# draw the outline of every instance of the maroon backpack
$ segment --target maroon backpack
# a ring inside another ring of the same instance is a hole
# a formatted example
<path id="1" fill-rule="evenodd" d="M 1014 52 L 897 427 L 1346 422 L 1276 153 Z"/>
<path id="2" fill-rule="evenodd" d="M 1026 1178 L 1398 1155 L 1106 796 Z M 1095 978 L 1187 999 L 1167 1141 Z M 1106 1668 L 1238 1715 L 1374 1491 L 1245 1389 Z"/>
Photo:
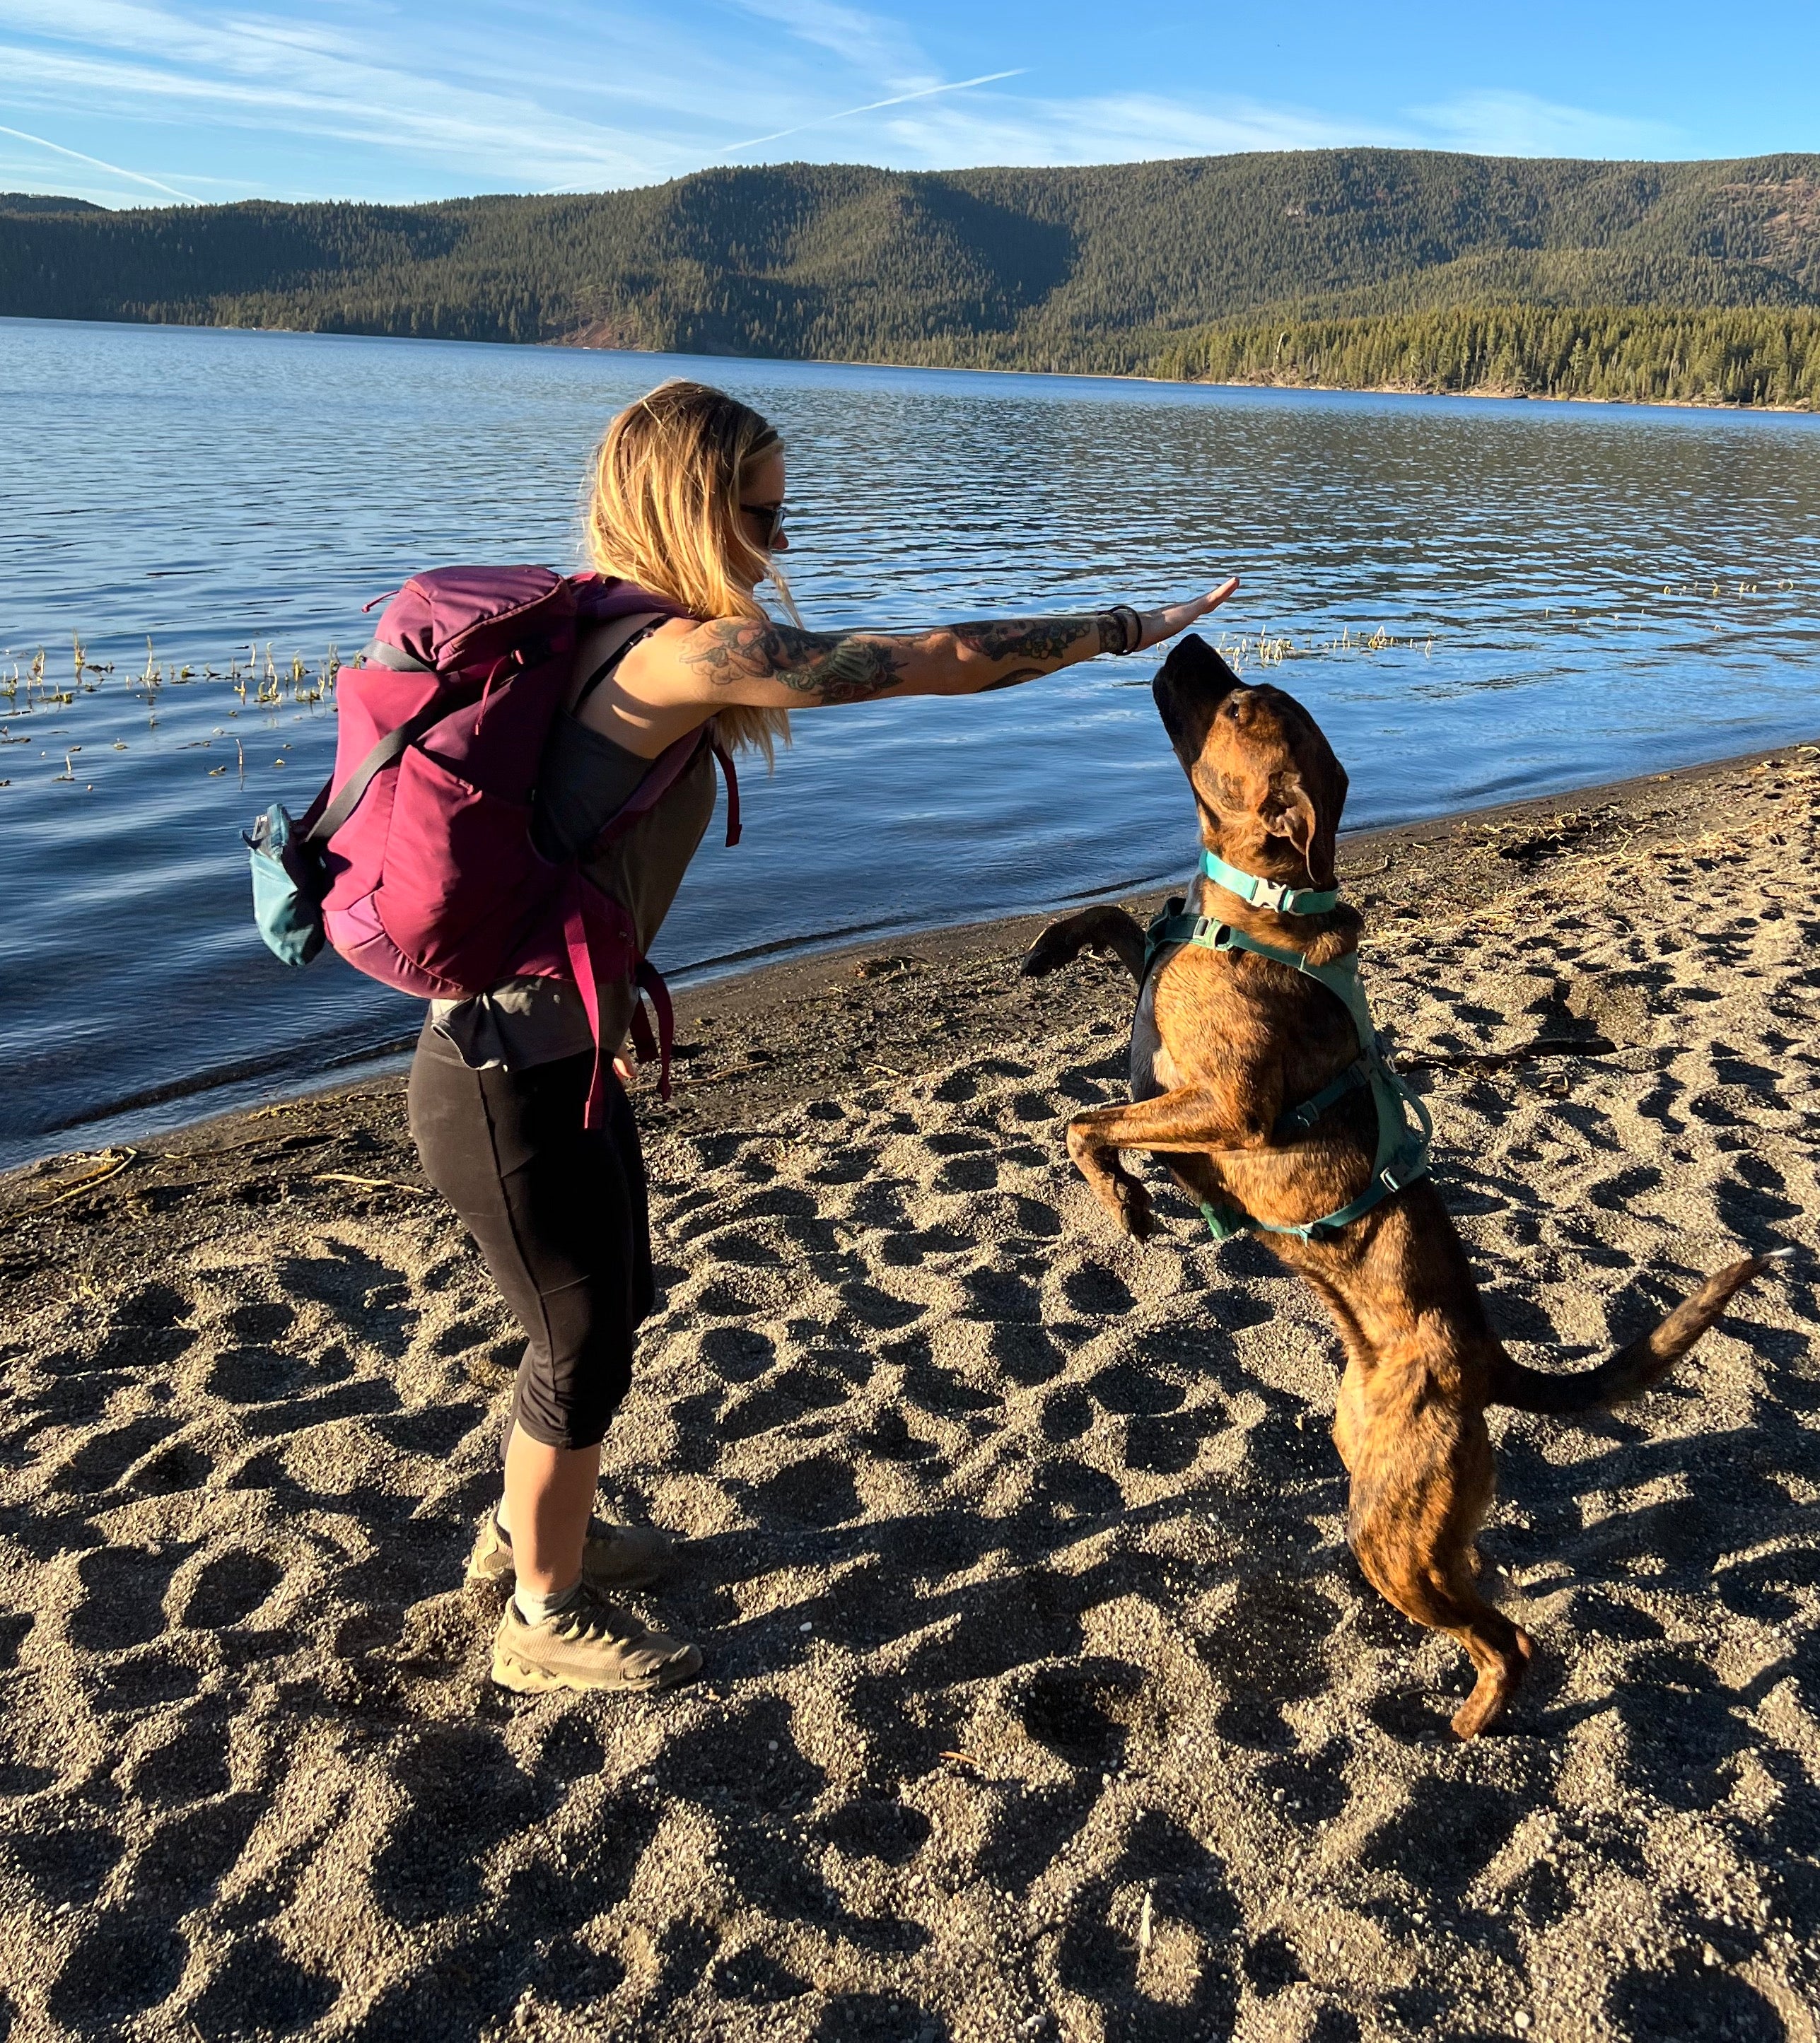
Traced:
<path id="1" fill-rule="evenodd" d="M 596 1067 L 586 1117 L 594 1126 L 605 1098 L 598 987 L 624 979 L 650 996 L 659 1023 L 656 1041 L 636 999 L 632 1031 L 641 1058 L 660 1055 L 662 1094 L 668 1098 L 672 1013 L 662 979 L 640 955 L 627 909 L 583 877 L 578 859 L 554 864 L 536 849 L 531 830 L 532 797 L 547 738 L 569 688 L 578 634 L 603 622 L 677 608 L 631 583 L 525 567 L 451 567 L 415 576 L 388 601 L 372 641 L 337 678 L 338 742 L 335 775 L 291 836 L 314 853 L 322 925 L 328 941 L 351 964 L 386 984 L 422 998 L 459 999 L 484 992 L 512 978 L 548 976 L 576 985 L 597 1041 Z M 601 836 L 616 837 L 653 807 L 707 744 L 728 776 L 729 845 L 739 838 L 736 784 L 728 756 L 706 725 L 666 749 Z"/>

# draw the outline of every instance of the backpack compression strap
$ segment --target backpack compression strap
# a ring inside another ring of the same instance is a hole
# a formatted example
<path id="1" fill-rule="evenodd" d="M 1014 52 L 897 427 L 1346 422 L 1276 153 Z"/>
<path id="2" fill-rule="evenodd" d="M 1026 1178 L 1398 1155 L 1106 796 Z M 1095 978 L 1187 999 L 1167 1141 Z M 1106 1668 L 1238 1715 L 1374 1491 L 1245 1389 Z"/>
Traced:
<path id="1" fill-rule="evenodd" d="M 336 793 L 332 780 L 324 784 L 296 826 L 301 841 L 311 848 L 322 847 L 349 819 L 373 779 L 450 710 L 447 702 L 433 700 L 415 716 L 381 738 Z M 401 672 L 434 672 L 433 669 L 401 650 L 375 638 L 362 650 L 359 661 Z"/>
<path id="2" fill-rule="evenodd" d="M 313 848 L 324 846 L 347 822 L 374 778 L 401 756 L 414 741 L 451 712 L 448 703 L 440 701 L 432 703 L 381 738 L 330 799 L 332 781 L 324 785 L 298 826 L 305 843 Z"/>
<path id="3" fill-rule="evenodd" d="M 721 742 L 712 719 L 708 726 L 710 746 L 724 776 L 728 803 L 728 818 L 725 842 L 729 848 L 737 845 L 742 835 L 739 786 L 731 751 Z"/>

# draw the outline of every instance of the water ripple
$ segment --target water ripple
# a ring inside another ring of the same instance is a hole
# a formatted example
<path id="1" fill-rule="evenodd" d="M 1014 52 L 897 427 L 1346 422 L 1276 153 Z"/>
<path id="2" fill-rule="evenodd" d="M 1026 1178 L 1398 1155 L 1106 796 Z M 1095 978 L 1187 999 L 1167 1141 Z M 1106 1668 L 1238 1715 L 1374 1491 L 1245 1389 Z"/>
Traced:
<path id="1" fill-rule="evenodd" d="M 455 559 L 574 560 L 585 457 L 610 412 L 664 374 L 709 377 L 766 408 L 790 443 L 793 584 L 812 621 L 904 627 L 962 616 L 1167 599 L 1241 571 L 1246 589 L 1222 619 L 1231 637 L 1289 642 L 1271 677 L 1308 701 L 1349 762 L 1353 823 L 1406 819 L 1814 735 L 1820 638 L 1820 419 L 1346 396 L 248 333 L 0 321 L 0 389 L 16 454 L 0 552 L 2 672 L 44 646 L 51 678 L 69 676 L 71 634 L 114 671 L 71 703 L 1 704 L 0 862 L 9 1073 L 0 1163 L 197 1112 L 367 1056 L 409 1032 L 418 1010 L 331 961 L 290 974 L 267 956 L 249 922 L 239 829 L 272 799 L 302 808 L 332 757 L 332 719 L 319 707 L 244 705 L 218 680 L 135 690 L 147 657 L 199 669 L 270 642 L 280 663 L 362 642 L 361 605 L 417 567 Z M 852 930 L 897 931 L 1087 898 L 1190 865 L 1192 819 L 1146 692 L 1150 662 L 1105 662 L 977 703 L 908 703 L 805 715 L 774 779 L 748 775 L 746 842 L 697 859 L 659 947 L 666 968 L 770 954 Z"/>

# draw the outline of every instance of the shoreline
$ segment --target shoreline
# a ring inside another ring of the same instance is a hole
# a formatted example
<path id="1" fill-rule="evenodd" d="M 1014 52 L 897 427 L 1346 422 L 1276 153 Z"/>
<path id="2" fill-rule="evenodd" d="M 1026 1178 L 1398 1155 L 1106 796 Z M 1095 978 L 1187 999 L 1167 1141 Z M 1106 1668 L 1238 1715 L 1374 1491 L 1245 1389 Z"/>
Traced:
<path id="1" fill-rule="evenodd" d="M 1042 912 L 885 933 L 864 940 L 801 949 L 776 960 L 700 977 L 679 976 L 673 988 L 678 1044 L 701 1029 L 704 1015 L 724 1015 L 729 1026 L 749 1033 L 765 1019 L 781 1032 L 781 1018 L 794 1004 L 819 999 L 868 958 L 912 953 L 919 967 L 938 968 L 1021 952 L 1052 915 L 1091 901 L 1121 901 L 1142 918 L 1189 876 L 1186 867 L 1181 883 L 1144 894 L 1122 894 L 1112 888 L 1067 897 Z M 1799 753 L 1799 740 L 1784 747 L 1753 751 L 1624 780 L 1461 810 L 1424 820 L 1343 832 L 1338 843 L 1342 880 L 1358 877 L 1361 866 L 1407 846 L 1432 868 L 1438 848 L 1459 834 L 1522 826 L 1561 812 L 1652 805 L 1651 791 L 1665 787 L 1693 792 L 1715 777 L 1745 772 L 1782 752 Z M 152 1154 L 219 1126 L 233 1128 L 263 1113 L 310 1100 L 327 1102 L 386 1090 L 409 1065 L 412 1035 L 349 1056 L 360 1077 L 337 1077 L 332 1070 L 259 1094 L 257 1101 L 207 1111 L 136 1134 L 130 1128 L 132 1107 L 116 1108 L 57 1135 L 81 1140 L 90 1129 L 105 1138 L 83 1147 L 47 1148 L 41 1156 L 0 1173 L 0 1217 L 5 1216 L 8 1186 L 57 1159 L 129 1146 Z M 692 1049 L 675 1066 L 676 1110 L 691 1120 L 704 1083 L 724 1111 L 738 1076 L 747 1078 L 753 1100 L 771 1103 L 793 1096 L 777 1082 L 794 1060 L 772 1068 L 751 1067 L 725 1079 L 705 1079 L 688 1071 L 700 1051 Z M 635 1102 L 660 1122 L 670 1115 L 655 1102 L 655 1090 L 641 1083 L 634 1088 Z"/>
<path id="2" fill-rule="evenodd" d="M 1275 389 L 1338 394 L 1384 395 L 1540 404 L 1616 406 L 1629 409 L 1667 409 L 1723 412 L 1730 414 L 1808 416 L 1820 415 L 1816 405 L 1734 403 L 1718 399 L 1631 398 L 1561 394 L 1478 387 L 1461 390 L 1445 390 L 1389 384 L 1335 385 L 1256 378 L 1234 382 L 1212 382 L 1211 379 L 1154 379 L 1229 389 Z"/>
<path id="3" fill-rule="evenodd" d="M 244 327 L 213 322 L 67 318 L 12 313 L 5 317 L 38 324 L 120 326 L 265 334 L 479 347 L 536 347 L 708 362 L 728 361 L 758 366 L 771 364 L 1142 383 L 1173 389 L 1273 389 L 1321 394 L 1382 395 L 1438 399 L 1613 406 L 1633 410 L 1657 409 L 1719 412 L 1734 416 L 1818 416 L 1820 410 L 1812 405 L 1734 404 L 1717 400 L 1559 396 L 1494 389 L 1440 390 L 1390 385 L 1331 385 L 1259 378 L 1232 381 L 1196 378 L 1163 377 L 1134 370 L 1043 369 L 789 355 L 753 356 L 727 352 L 597 346 L 565 335 L 530 341 L 470 339 L 457 336 L 355 332 L 324 328 Z"/>
<path id="4" fill-rule="evenodd" d="M 1447 390 L 1396 385 L 1330 385 L 1261 378 L 1231 381 L 1201 378 L 1159 376 L 1138 370 L 1013 368 L 1004 366 L 896 362 L 869 358 L 741 355 L 728 352 L 698 354 L 682 351 L 601 346 L 568 335 L 531 343 L 475 343 L 484 345 L 527 345 L 593 352 L 643 355 L 675 355 L 679 358 L 732 361 L 750 364 L 776 362 L 965 374 L 1022 376 L 1150 384 L 1161 388 L 1287 390 L 1325 394 L 1380 395 L 1543 404 L 1613 405 L 1626 408 L 1710 411 L 1745 415 L 1817 416 L 1816 406 L 1731 403 L 1721 400 L 1580 397 L 1480 388 Z M 241 331 L 317 332 L 321 329 L 236 329 Z"/>

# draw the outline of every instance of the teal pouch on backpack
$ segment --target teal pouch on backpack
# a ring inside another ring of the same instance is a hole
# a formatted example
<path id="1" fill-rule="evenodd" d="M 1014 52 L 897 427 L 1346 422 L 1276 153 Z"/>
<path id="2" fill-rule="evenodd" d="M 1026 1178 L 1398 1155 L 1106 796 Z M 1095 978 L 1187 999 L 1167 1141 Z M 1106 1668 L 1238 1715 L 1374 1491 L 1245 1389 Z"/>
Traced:
<path id="1" fill-rule="evenodd" d="M 255 920 L 268 948 L 283 963 L 294 966 L 307 965 L 324 948 L 325 933 L 321 904 L 327 887 L 319 857 L 301 827 L 281 805 L 275 804 L 256 820 L 251 830 L 242 834 L 249 850 Z"/>
<path id="2" fill-rule="evenodd" d="M 371 781 L 433 723 L 447 714 L 447 704 L 438 699 L 382 737 L 337 792 L 326 784 L 301 818 L 293 818 L 282 805 L 273 804 L 242 837 L 250 854 L 255 921 L 267 947 L 283 964 L 306 966 L 323 950 L 328 937 L 323 906 L 332 885 L 323 859 L 329 841 L 349 819 Z"/>

